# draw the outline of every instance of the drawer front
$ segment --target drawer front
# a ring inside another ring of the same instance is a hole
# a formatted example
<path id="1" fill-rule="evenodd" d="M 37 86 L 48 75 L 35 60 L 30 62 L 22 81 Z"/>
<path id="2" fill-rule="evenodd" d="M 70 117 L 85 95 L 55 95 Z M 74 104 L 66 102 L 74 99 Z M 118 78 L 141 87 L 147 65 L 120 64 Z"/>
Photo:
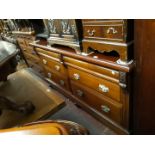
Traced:
<path id="1" fill-rule="evenodd" d="M 27 60 L 31 61 L 36 64 L 40 64 L 40 60 L 39 57 L 35 56 L 25 52 L 24 55 Z"/>
<path id="2" fill-rule="evenodd" d="M 44 76 L 45 76 L 44 71 L 42 67 L 43 66 L 37 65 L 39 64 L 34 63 L 31 61 L 27 60 L 28 63 L 31 68 L 32 68 Z"/>
<path id="3" fill-rule="evenodd" d="M 47 77 L 59 85 L 67 90 L 70 90 L 69 85 L 68 79 L 63 77 L 59 75 L 54 72 L 53 72 L 47 67 L 45 67 L 45 73 L 46 77 Z"/>
<path id="4" fill-rule="evenodd" d="M 84 28 L 84 38 L 94 38 L 98 39 L 111 40 L 118 40 L 122 41 L 123 39 L 123 25 L 107 25 L 109 26 L 105 25 L 101 26 L 99 25 L 95 26 L 96 25 L 92 26 L 86 26 L 82 27 Z"/>
<path id="5" fill-rule="evenodd" d="M 49 51 L 38 48 L 35 48 L 35 51 L 41 53 L 46 54 L 44 55 L 48 55 L 52 57 L 57 59 L 58 61 L 60 58 L 60 54 Z"/>
<path id="6" fill-rule="evenodd" d="M 119 73 L 118 71 L 106 68 L 95 65 L 85 62 L 71 58 L 68 57 L 64 57 L 64 61 L 70 64 L 73 64 L 79 67 L 87 69 L 97 73 L 101 73 L 99 74 L 104 75 L 117 79 L 119 79 Z"/>
<path id="7" fill-rule="evenodd" d="M 51 59 L 51 57 L 43 55 L 39 55 L 43 64 L 43 65 L 48 67 L 55 72 L 59 73 L 60 74 L 66 75 L 67 73 L 66 69 L 62 64 Z"/>
<path id="8" fill-rule="evenodd" d="M 76 96 L 81 100 L 83 101 L 90 106 L 102 114 L 108 117 L 116 122 L 120 124 L 122 123 L 122 105 L 118 103 L 107 101 L 105 100 L 103 95 L 87 87 L 85 87 L 76 83 L 73 81 L 71 81 L 71 85 L 73 93 Z"/>
<path id="9" fill-rule="evenodd" d="M 18 38 L 17 40 L 19 45 L 24 46 L 26 46 L 25 40 L 22 38 Z"/>
<path id="10" fill-rule="evenodd" d="M 97 77 L 82 71 L 76 69 L 68 66 L 69 76 L 70 78 L 78 83 L 80 83 L 93 89 L 105 95 L 106 96 L 107 96 L 118 101 L 119 103 L 120 101 L 120 86 L 117 84 L 111 82 L 107 80 L 100 78 Z"/>
<path id="11" fill-rule="evenodd" d="M 33 42 L 33 39 L 25 39 L 25 43 L 27 46 L 31 46 L 28 44 Z"/>

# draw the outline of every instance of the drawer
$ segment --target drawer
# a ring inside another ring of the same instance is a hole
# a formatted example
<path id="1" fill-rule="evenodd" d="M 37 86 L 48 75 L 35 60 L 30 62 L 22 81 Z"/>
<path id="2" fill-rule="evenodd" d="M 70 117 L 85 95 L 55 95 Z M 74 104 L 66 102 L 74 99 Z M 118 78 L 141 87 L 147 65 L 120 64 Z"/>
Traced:
<path id="1" fill-rule="evenodd" d="M 26 46 L 25 40 L 21 38 L 18 38 L 17 40 L 19 45 L 24 46 Z"/>
<path id="2" fill-rule="evenodd" d="M 59 62 L 52 60 L 52 56 L 51 58 L 50 56 L 38 53 L 41 60 L 43 64 L 43 65 L 48 67 L 55 72 L 56 72 L 62 75 L 62 74 L 65 75 L 67 74 L 67 71 L 64 65 L 63 65 Z"/>
<path id="3" fill-rule="evenodd" d="M 122 123 L 122 105 L 118 103 L 113 101 L 109 101 L 105 100 L 104 96 L 101 94 L 89 88 L 82 85 L 80 85 L 73 81 L 71 81 L 71 85 L 73 93 L 73 94 L 81 100 L 85 102 L 85 103 L 93 108 L 102 114 L 108 117 L 114 121 L 120 124 Z"/>
<path id="4" fill-rule="evenodd" d="M 36 52 L 44 54 L 52 57 L 53 59 L 58 60 L 60 59 L 60 54 L 49 51 L 38 48 L 35 48 L 35 50 Z"/>
<path id="5" fill-rule="evenodd" d="M 87 25 L 89 26 L 83 26 L 84 38 L 93 38 L 97 39 L 110 40 L 118 40 L 123 41 L 124 37 L 123 36 L 123 25 L 95 25 L 91 26 Z"/>
<path id="6" fill-rule="evenodd" d="M 95 65 L 82 61 L 67 57 L 64 57 L 64 61 L 68 64 L 66 65 L 75 65 L 76 68 L 76 66 L 89 70 L 87 71 L 93 72 L 97 74 L 100 74 L 100 76 L 105 76 L 103 75 L 111 77 L 115 79 L 118 79 L 119 81 L 119 73 L 118 71 L 106 68 Z"/>
<path id="7" fill-rule="evenodd" d="M 31 39 L 25 39 L 25 43 L 27 46 L 31 46 L 28 44 L 33 42 L 33 40 Z"/>
<path id="8" fill-rule="evenodd" d="M 43 66 L 37 65 L 39 64 L 34 63 L 31 61 L 27 60 L 28 63 L 30 67 L 37 71 L 39 73 L 43 75 L 44 76 L 45 76 L 44 71 L 42 67 Z"/>
<path id="9" fill-rule="evenodd" d="M 41 64 L 40 61 L 39 57 L 36 56 L 25 52 L 24 55 L 27 60 L 31 61 L 36 64 Z"/>
<path id="10" fill-rule="evenodd" d="M 120 102 L 120 89 L 121 89 L 119 85 L 115 83 L 109 81 L 101 78 L 99 78 L 95 76 L 82 71 L 76 69 L 68 66 L 69 76 L 70 78 L 78 83 L 80 83 L 101 93 L 119 102 Z"/>
<path id="11" fill-rule="evenodd" d="M 59 85 L 67 90 L 70 90 L 68 79 L 67 77 L 63 77 L 57 74 L 51 70 L 47 67 L 45 67 L 45 73 L 46 77 L 47 77 Z"/>

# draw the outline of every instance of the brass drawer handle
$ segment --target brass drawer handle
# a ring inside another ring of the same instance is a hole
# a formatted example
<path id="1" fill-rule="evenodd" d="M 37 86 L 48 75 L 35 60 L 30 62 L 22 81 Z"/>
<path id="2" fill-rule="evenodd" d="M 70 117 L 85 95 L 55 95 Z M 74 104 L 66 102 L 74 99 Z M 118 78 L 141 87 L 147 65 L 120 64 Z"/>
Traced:
<path id="1" fill-rule="evenodd" d="M 83 91 L 79 90 L 76 90 L 77 95 L 80 97 L 82 97 L 84 95 Z"/>
<path id="2" fill-rule="evenodd" d="M 88 35 L 90 36 L 94 36 L 94 35 L 96 31 L 94 29 L 91 31 L 92 30 L 87 30 Z"/>
<path id="3" fill-rule="evenodd" d="M 48 78 L 51 78 L 52 76 L 52 74 L 51 73 L 47 73 Z"/>
<path id="4" fill-rule="evenodd" d="M 60 80 L 60 85 L 64 86 L 65 82 L 62 80 Z"/>
<path id="5" fill-rule="evenodd" d="M 107 30 L 107 34 L 111 33 L 114 34 L 115 34 L 119 32 L 113 27 L 109 27 Z"/>
<path id="6" fill-rule="evenodd" d="M 56 71 L 60 71 L 60 66 L 56 65 L 55 64 L 55 69 Z"/>
<path id="7" fill-rule="evenodd" d="M 42 63 L 46 65 L 47 64 L 47 60 L 43 59 L 42 61 L 44 62 Z"/>
<path id="8" fill-rule="evenodd" d="M 79 80 L 80 79 L 80 75 L 76 73 L 73 74 L 75 80 Z"/>
<path id="9" fill-rule="evenodd" d="M 99 84 L 99 90 L 105 93 L 109 92 L 109 88 L 102 84 Z"/>
<path id="10" fill-rule="evenodd" d="M 105 105 L 101 105 L 101 110 L 106 113 L 109 113 L 110 112 L 110 108 L 109 107 Z"/>

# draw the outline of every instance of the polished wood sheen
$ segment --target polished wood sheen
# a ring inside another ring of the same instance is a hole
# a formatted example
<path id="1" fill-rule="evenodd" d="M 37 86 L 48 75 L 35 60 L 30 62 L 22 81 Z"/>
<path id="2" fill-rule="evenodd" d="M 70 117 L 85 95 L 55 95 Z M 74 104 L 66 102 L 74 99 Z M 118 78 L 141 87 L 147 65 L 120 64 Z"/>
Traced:
<path id="1" fill-rule="evenodd" d="M 50 85 L 37 75 L 32 69 L 28 68 L 27 68 L 14 73 L 9 76 L 7 81 L 6 82 L 1 84 L 0 87 L 0 96 L 5 96 L 20 105 L 26 101 L 31 101 L 32 103 L 35 107 L 35 109 L 32 114 L 26 115 L 23 114 L 18 112 L 7 110 L 4 111 L 0 117 L 0 127 L 1 129 L 10 127 L 25 123 L 27 123 L 41 119 L 49 114 L 53 113 L 64 106 L 64 100 L 60 94 L 56 91 L 50 88 Z"/>
<path id="2" fill-rule="evenodd" d="M 112 100 L 111 99 L 110 103 L 108 99 L 105 99 L 105 97 L 99 93 L 98 93 L 92 89 L 90 89 L 84 86 L 73 81 L 71 81 L 71 82 L 73 93 L 76 96 L 81 100 L 82 100 L 92 107 L 97 110 L 102 114 L 103 114 L 120 124 L 122 123 L 122 105 Z"/>
<path id="3" fill-rule="evenodd" d="M 69 67 L 68 68 L 70 78 L 78 83 L 80 83 L 93 89 L 99 92 L 104 95 L 112 98 L 118 101 L 119 103 L 120 101 L 120 87 L 119 85 L 108 81 L 94 76 L 90 74 L 88 74 L 82 71 Z M 101 89 L 100 90 L 100 85 L 102 85 L 108 89 L 107 92 L 105 89 L 105 91 Z M 78 75 L 79 77 L 79 79 L 76 78 L 75 75 Z"/>
<path id="4" fill-rule="evenodd" d="M 0 130 L 0 134 L 1 136 L 4 135 L 86 135 L 88 134 L 88 130 L 82 126 L 74 122 L 63 120 L 48 120 L 44 121 L 40 121 L 34 122 L 28 124 L 22 125 L 24 126 L 17 127 L 6 129 Z"/>
<path id="5" fill-rule="evenodd" d="M 133 120 L 134 122 L 134 134 L 155 134 L 155 123 L 154 119 L 155 113 L 155 105 L 154 107 L 155 101 L 155 97 L 154 93 L 155 87 L 155 57 L 155 20 L 135 20 L 135 55 L 136 65 L 134 79 L 134 116 Z"/>

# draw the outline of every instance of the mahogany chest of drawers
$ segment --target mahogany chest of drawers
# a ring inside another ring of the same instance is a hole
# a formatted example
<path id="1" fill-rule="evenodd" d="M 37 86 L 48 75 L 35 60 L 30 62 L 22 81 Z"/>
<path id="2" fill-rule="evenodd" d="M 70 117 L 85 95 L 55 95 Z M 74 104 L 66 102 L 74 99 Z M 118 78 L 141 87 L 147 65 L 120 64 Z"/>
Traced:
<path id="1" fill-rule="evenodd" d="M 94 54 L 99 57 L 96 59 L 93 55 L 87 56 L 80 56 L 79 54 L 71 53 L 72 49 L 50 47 L 41 45 L 36 43 L 31 43 L 41 62 L 43 66 L 46 77 L 52 84 L 55 88 L 62 92 L 65 95 L 87 111 L 95 117 L 113 129 L 120 134 L 125 134 L 129 133 L 130 125 L 129 121 L 130 105 L 130 71 L 132 68 L 132 64 L 124 66 L 116 63 L 117 58 L 111 59 L 109 57 L 109 63 L 106 65 L 103 64 L 107 62 L 107 60 L 102 58 L 101 54 Z M 99 61 L 100 65 L 96 63 Z"/>
<path id="2" fill-rule="evenodd" d="M 35 37 L 32 32 L 32 34 L 25 34 L 21 32 L 20 33 L 16 32 L 12 33 L 14 34 L 17 40 L 19 46 L 26 61 L 29 67 L 31 67 L 38 71 L 38 72 L 43 73 L 42 63 L 41 65 L 40 59 L 35 51 L 32 46 L 29 45 L 29 43 L 33 42 L 35 39 Z"/>
<path id="3" fill-rule="evenodd" d="M 51 83 L 52 87 L 54 87 L 61 92 L 75 103 L 80 106 L 102 122 L 110 127 L 120 134 L 129 134 L 131 125 L 130 122 L 130 115 L 132 107 L 132 103 L 131 92 L 132 89 L 131 84 L 131 73 L 134 66 L 134 62 L 132 60 L 133 47 L 132 20 L 86 20 L 82 20 L 83 28 L 83 38 L 82 42 L 84 55 L 76 52 L 74 48 L 70 48 L 65 46 L 55 45 L 57 46 L 50 46 L 41 42 L 32 42 L 27 45 L 22 39 L 18 39 L 20 45 L 24 52 L 24 54 L 28 60 L 42 67 L 44 73 L 47 80 Z M 52 30 L 51 37 L 58 37 L 56 31 Z M 115 53 L 117 54 L 110 54 Z"/>

